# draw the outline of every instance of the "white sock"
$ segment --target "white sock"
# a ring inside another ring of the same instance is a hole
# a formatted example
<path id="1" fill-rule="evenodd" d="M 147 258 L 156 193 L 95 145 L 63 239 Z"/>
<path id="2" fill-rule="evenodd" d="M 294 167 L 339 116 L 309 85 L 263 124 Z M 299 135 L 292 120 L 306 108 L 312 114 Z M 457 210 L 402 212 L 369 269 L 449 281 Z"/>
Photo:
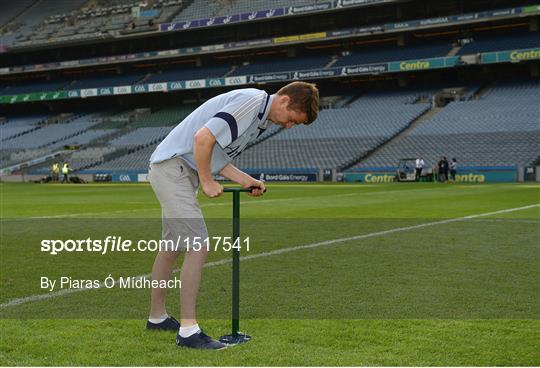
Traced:
<path id="1" fill-rule="evenodd" d="M 148 321 L 152 323 L 157 324 L 161 323 L 167 319 L 168 318 L 168 314 L 165 314 L 158 318 L 148 318 Z"/>
<path id="2" fill-rule="evenodd" d="M 198 324 L 193 325 L 188 327 L 183 327 L 181 326 L 179 330 L 179 334 L 182 338 L 186 338 L 191 336 L 201 331 Z"/>

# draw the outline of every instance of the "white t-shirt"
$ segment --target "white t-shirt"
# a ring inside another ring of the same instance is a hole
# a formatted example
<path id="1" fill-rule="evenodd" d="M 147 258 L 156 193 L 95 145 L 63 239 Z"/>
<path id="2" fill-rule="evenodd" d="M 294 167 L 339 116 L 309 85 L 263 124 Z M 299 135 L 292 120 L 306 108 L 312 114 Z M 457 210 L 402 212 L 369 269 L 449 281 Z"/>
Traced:
<path id="1" fill-rule="evenodd" d="M 423 168 L 424 164 L 424 160 L 422 159 L 416 159 L 416 168 L 419 169 Z"/>
<path id="2" fill-rule="evenodd" d="M 267 118 L 273 98 L 264 91 L 252 88 L 236 90 L 216 96 L 202 104 L 173 129 L 159 145 L 150 157 L 150 163 L 158 163 L 174 157 L 182 157 L 192 168 L 196 169 L 193 153 L 194 134 L 204 126 L 208 128 L 216 138 L 217 143 L 214 147 L 211 159 L 211 170 L 214 174 L 219 172 L 247 147 L 249 142 L 255 139 L 264 132 L 268 124 Z"/>

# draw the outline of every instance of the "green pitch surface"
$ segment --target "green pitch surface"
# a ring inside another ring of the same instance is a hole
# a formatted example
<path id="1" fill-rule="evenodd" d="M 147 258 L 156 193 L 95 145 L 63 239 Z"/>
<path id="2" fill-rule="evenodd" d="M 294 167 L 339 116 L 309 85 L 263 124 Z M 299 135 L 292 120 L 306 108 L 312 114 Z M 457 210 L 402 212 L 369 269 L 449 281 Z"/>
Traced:
<path id="1" fill-rule="evenodd" d="M 149 275 L 155 253 L 138 250 L 100 254 L 86 250 L 52 255 L 40 249 L 42 239 L 100 239 L 117 235 L 134 240 L 160 238 L 160 207 L 148 184 L 41 185 L 27 184 L 0 184 L 2 228 L 0 250 L 0 365 L 331 365 L 440 365 L 444 366 L 467 365 L 540 365 L 540 185 L 531 184 L 463 185 L 418 183 L 369 185 L 271 184 L 262 200 L 242 195 L 242 237 L 250 237 L 250 250 L 242 248 L 241 283 L 241 329 L 254 337 L 251 342 L 221 351 L 194 351 L 175 347 L 175 333 L 145 331 L 149 297 L 149 289 L 104 287 L 75 290 L 55 288 L 52 292 L 41 288 L 41 278 L 103 281 L 109 275 L 115 279 Z M 230 253 L 220 248 L 210 253 L 201 288 L 198 308 L 200 325 L 213 337 L 228 333 L 231 300 Z M 211 236 L 230 236 L 231 198 L 228 194 L 213 200 L 198 195 Z M 168 312 L 178 318 L 178 290 L 169 291 Z"/>

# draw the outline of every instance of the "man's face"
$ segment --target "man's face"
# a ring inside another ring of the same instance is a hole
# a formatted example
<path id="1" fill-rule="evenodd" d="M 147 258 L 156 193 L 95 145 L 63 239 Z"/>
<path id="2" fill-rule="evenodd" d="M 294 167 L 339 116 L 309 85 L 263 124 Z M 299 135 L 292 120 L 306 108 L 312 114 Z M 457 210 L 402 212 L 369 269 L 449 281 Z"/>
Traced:
<path id="1" fill-rule="evenodd" d="M 276 96 L 275 100 L 274 100 L 272 105 L 272 109 L 269 115 L 269 119 L 276 124 L 281 126 L 287 129 L 292 127 L 296 125 L 304 124 L 307 120 L 307 114 L 304 112 L 300 112 L 293 110 L 288 107 L 289 103 L 289 96 Z"/>

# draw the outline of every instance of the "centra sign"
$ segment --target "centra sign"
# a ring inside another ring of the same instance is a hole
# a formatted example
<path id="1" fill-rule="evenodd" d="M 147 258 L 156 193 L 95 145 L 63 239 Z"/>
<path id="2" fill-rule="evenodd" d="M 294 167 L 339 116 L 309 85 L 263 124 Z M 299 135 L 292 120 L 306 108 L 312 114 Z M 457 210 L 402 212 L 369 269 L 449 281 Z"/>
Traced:
<path id="1" fill-rule="evenodd" d="M 513 51 L 510 53 L 510 57 L 511 61 L 517 62 L 518 61 L 527 60 L 540 59 L 540 50 L 535 50 L 519 51 L 515 50 L 517 51 Z"/>
<path id="2" fill-rule="evenodd" d="M 484 183 L 486 180 L 485 175 L 481 174 L 476 174 L 471 173 L 467 174 L 461 175 L 456 175 L 456 182 L 477 183 Z"/>
<path id="3" fill-rule="evenodd" d="M 430 67 L 430 62 L 428 61 L 422 61 L 418 60 L 420 61 L 416 61 L 410 62 L 404 61 L 400 63 L 400 70 L 408 71 L 411 70 L 422 70 L 429 69 Z"/>

